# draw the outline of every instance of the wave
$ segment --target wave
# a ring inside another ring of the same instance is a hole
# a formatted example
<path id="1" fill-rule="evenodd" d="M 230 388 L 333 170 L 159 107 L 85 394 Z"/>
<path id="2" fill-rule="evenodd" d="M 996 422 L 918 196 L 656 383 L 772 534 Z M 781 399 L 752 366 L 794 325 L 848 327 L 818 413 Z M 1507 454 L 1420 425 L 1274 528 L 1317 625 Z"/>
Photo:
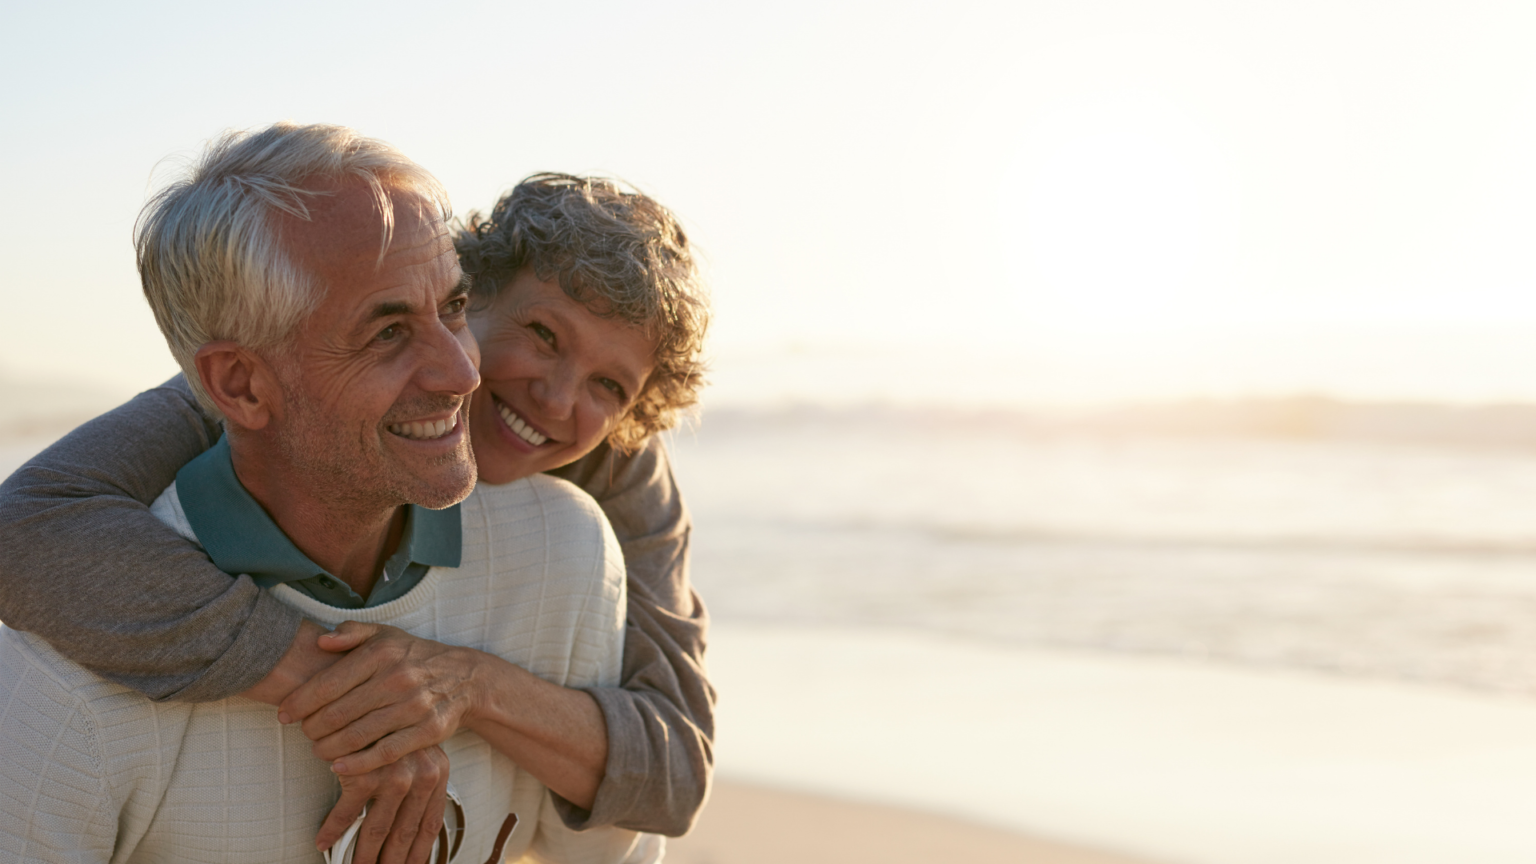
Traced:
<path id="1" fill-rule="evenodd" d="M 948 436 L 976 432 L 1033 437 L 1069 435 L 1103 437 L 1219 437 L 1445 445 L 1449 446 L 1536 449 L 1536 404 L 1514 403 L 1467 405 L 1425 402 L 1362 402 L 1307 394 L 1287 396 L 1130 403 L 1071 409 L 1022 407 L 977 409 L 937 404 L 917 407 L 872 403 L 841 405 L 801 403 L 754 407 L 734 406 L 707 411 L 703 420 L 712 428 L 758 427 L 764 424 L 833 424 L 844 426 L 927 428 Z"/>
<path id="2" fill-rule="evenodd" d="M 907 539 L 923 539 L 936 544 L 981 544 L 1005 546 L 1067 546 L 1085 549 L 1165 550 L 1384 555 L 1476 556 L 1505 558 L 1536 557 L 1536 538 L 1519 540 L 1425 537 L 1359 537 L 1315 535 L 1251 536 L 1085 531 L 1026 525 L 1008 526 L 858 519 L 778 519 L 754 517 L 749 522 L 754 529 L 806 534 L 857 535 L 898 535 Z M 727 528 L 729 518 L 715 521 Z"/>

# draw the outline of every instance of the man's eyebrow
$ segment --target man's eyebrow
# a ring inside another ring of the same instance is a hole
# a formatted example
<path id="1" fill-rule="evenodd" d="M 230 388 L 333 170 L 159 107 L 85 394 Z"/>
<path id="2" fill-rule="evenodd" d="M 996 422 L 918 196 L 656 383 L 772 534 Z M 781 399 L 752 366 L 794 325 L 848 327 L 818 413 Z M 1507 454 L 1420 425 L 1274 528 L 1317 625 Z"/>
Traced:
<path id="1" fill-rule="evenodd" d="M 413 313 L 415 308 L 411 303 L 403 301 L 389 301 L 376 304 L 360 324 L 365 325 L 382 318 L 409 315 Z M 443 299 L 445 301 L 468 295 L 471 291 L 472 281 L 469 275 L 465 274 Z"/>
<path id="2" fill-rule="evenodd" d="M 405 315 L 410 315 L 414 310 L 413 305 L 407 302 L 399 301 L 390 301 L 377 304 L 371 310 L 362 323 L 367 324 L 382 318 Z"/>

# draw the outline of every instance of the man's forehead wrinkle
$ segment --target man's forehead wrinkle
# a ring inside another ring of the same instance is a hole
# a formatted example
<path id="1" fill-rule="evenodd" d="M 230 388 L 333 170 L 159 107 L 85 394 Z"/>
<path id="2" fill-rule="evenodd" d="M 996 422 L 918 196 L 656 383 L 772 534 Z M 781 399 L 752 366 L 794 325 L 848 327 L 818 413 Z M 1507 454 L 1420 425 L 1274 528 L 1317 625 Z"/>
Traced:
<path id="1" fill-rule="evenodd" d="M 434 205 L 427 199 L 415 192 L 403 188 L 381 187 L 378 191 L 381 196 L 379 203 L 386 225 L 383 245 L 380 252 L 378 264 L 382 264 L 387 257 L 398 252 L 408 254 L 418 248 L 437 244 L 452 248 L 452 236 L 446 223 Z M 402 212 L 406 223 L 430 226 L 422 243 L 412 247 L 392 248 L 396 229 L 400 223 Z"/>
<path id="2" fill-rule="evenodd" d="M 383 294 L 391 296 L 404 291 L 405 297 L 366 301 L 357 307 L 356 318 L 360 327 L 382 318 L 418 314 L 430 309 L 435 311 L 439 303 L 468 294 L 468 285 L 461 272 L 458 278 L 450 277 L 436 281 L 432 291 L 434 302 L 419 307 L 415 299 L 419 296 L 419 288 L 411 285 L 393 285 L 375 292 L 373 296 Z M 452 267 L 457 271 L 457 262 L 455 258 L 450 260 Z M 432 262 L 428 260 L 424 266 L 430 266 Z"/>
<path id="3" fill-rule="evenodd" d="M 378 207 L 366 188 L 359 183 L 336 189 L 313 203 L 307 220 L 285 215 L 281 216 L 282 232 L 290 251 L 318 271 L 336 266 L 339 259 L 349 258 L 348 267 L 360 257 L 382 260 L 382 251 L 378 245 L 383 223 Z"/>
<path id="4" fill-rule="evenodd" d="M 430 221 L 422 241 L 408 246 L 380 247 L 381 237 L 387 234 L 391 242 L 405 234 L 414 238 L 416 232 L 399 232 L 400 224 L 387 225 L 378 201 L 365 184 L 353 183 L 330 190 L 311 209 L 310 220 L 281 215 L 280 240 L 295 260 L 311 272 L 324 277 L 334 277 L 343 273 L 378 272 L 389 258 L 399 255 L 426 258 L 422 251 L 452 255 L 452 237 L 446 225 L 413 193 L 395 192 L 408 200 L 394 202 L 389 211 L 403 215 L 409 223 L 422 217 Z"/>
<path id="5" fill-rule="evenodd" d="M 393 238 L 396 222 L 394 196 L 415 197 L 413 193 L 396 187 L 392 177 L 366 177 L 350 176 L 341 178 L 329 177 L 308 177 L 304 182 L 307 187 L 317 190 L 317 194 L 343 199 L 355 207 L 365 202 L 371 207 L 373 216 L 377 219 L 378 235 L 376 266 L 381 265 L 389 250 Z"/>
<path id="6" fill-rule="evenodd" d="M 413 191 L 393 187 L 387 184 L 369 184 L 359 180 L 339 184 L 331 183 L 315 190 L 306 215 L 281 214 L 291 228 L 311 227 L 322 230 L 327 226 L 343 226 L 346 230 L 348 246 L 356 246 L 360 253 L 366 246 L 381 263 L 389 252 L 402 220 L 433 225 L 433 231 L 451 239 L 446 225 L 431 204 Z"/>
<path id="7" fill-rule="evenodd" d="M 452 240 L 445 226 L 438 223 L 433 225 L 420 242 L 408 246 L 404 245 L 398 245 L 389 249 L 386 257 L 397 255 L 407 255 L 420 250 L 428 249 L 433 250 L 433 256 L 452 249 Z"/>

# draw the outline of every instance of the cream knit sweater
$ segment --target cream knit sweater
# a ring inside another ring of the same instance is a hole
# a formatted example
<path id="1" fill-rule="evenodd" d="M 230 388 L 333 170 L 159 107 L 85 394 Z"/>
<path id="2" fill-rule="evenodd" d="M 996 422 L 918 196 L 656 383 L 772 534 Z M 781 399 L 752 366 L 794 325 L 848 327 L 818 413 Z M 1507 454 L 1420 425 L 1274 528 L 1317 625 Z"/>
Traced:
<path id="1" fill-rule="evenodd" d="M 37 637 L 0 627 L 0 862 L 318 862 L 312 839 L 339 793 L 336 781 L 297 726 L 282 727 L 272 707 L 238 697 L 212 703 L 155 703 L 127 688 L 106 682 L 58 654 Z M 624 629 L 625 577 L 621 552 L 598 506 L 575 487 L 550 477 L 537 476 L 502 486 L 480 485 L 463 504 L 463 560 L 459 568 L 434 568 L 407 596 L 375 608 L 347 610 L 325 605 L 283 585 L 273 592 L 314 620 L 333 625 L 347 619 L 390 624 L 422 637 L 486 650 L 565 686 L 613 686 L 619 678 Z M 574 863 L 660 860 L 660 839 L 610 827 L 575 833 L 564 827 L 543 785 L 467 730 L 442 743 L 452 765 L 451 777 L 466 810 L 466 834 L 455 864 L 493 861 L 498 833 L 509 813 L 520 818 L 504 849 L 505 858 Z M 195 541 L 172 485 L 152 508 L 161 519 Z"/>

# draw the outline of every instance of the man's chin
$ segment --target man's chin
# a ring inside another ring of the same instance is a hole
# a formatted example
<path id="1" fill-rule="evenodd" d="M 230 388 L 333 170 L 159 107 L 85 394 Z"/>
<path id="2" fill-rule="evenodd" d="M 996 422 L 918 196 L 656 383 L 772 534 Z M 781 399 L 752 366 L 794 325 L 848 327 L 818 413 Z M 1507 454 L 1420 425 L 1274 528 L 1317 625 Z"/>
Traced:
<path id="1" fill-rule="evenodd" d="M 476 465 L 472 456 L 467 459 L 448 465 L 439 466 L 431 477 L 418 477 L 409 502 L 429 509 L 444 509 L 462 501 L 472 492 L 477 481 Z"/>

